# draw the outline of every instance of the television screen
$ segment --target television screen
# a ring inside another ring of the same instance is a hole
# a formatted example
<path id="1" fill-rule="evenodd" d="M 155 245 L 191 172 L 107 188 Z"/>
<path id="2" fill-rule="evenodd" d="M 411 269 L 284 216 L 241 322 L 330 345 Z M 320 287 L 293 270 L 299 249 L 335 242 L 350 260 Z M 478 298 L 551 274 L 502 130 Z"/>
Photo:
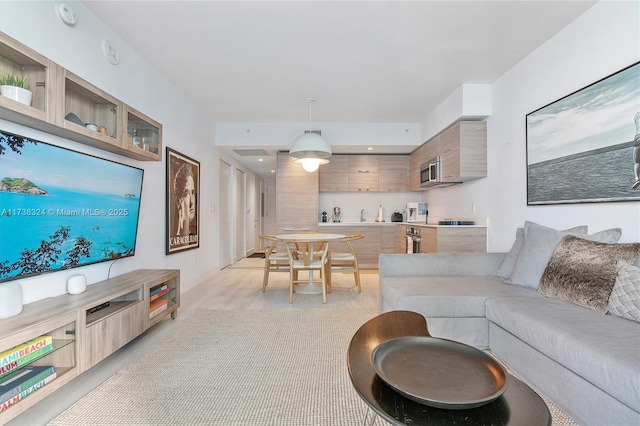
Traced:
<path id="1" fill-rule="evenodd" d="M 0 131 L 0 282 L 117 259 L 134 255 L 144 170 L 9 133 Z"/>

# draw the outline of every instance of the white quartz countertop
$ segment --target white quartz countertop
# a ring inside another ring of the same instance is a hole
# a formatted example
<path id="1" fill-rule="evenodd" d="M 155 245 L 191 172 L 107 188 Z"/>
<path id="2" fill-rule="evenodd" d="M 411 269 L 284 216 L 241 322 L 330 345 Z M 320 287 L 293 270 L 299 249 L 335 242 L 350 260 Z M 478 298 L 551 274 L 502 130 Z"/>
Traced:
<path id="1" fill-rule="evenodd" d="M 350 226 L 348 227 L 359 226 L 389 226 L 400 225 L 418 227 L 443 228 L 459 227 L 470 228 L 477 227 L 481 228 L 485 228 L 488 226 L 484 224 L 464 225 L 439 225 L 436 223 L 432 224 L 428 224 L 415 222 L 320 222 L 318 225 L 321 227 L 343 227 Z"/>

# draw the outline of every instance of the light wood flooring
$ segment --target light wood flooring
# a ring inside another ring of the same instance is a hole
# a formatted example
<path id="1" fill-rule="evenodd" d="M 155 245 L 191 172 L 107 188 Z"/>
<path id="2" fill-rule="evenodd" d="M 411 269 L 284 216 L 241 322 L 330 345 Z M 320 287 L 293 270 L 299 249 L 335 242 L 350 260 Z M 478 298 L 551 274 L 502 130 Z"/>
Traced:
<path id="1" fill-rule="evenodd" d="M 361 275 L 362 292 L 358 295 L 352 275 L 339 273 L 332 276 L 333 292 L 327 295 L 327 304 L 322 304 L 322 295 L 294 294 L 294 304 L 289 304 L 288 273 L 272 273 L 265 293 L 261 292 L 264 259 L 246 258 L 216 274 L 211 280 L 192 289 L 181 295 L 181 305 L 176 319 L 162 321 L 100 363 L 66 385 L 7 424 L 11 426 L 24 425 L 45 425 L 86 394 L 152 347 L 182 321 L 197 309 L 226 310 L 273 310 L 298 309 L 378 309 L 378 271 L 363 271 Z M 117 406 L 117 401 L 113 401 L 113 405 Z"/>

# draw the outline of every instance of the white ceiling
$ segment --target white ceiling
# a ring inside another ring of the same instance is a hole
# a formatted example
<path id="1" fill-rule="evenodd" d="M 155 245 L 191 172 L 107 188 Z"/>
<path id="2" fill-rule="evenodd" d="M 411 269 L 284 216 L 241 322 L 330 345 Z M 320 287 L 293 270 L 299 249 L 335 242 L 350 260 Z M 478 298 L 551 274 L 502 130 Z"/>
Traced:
<path id="1" fill-rule="evenodd" d="M 308 120 L 307 97 L 316 97 L 311 114 L 314 122 L 419 122 L 462 83 L 491 83 L 589 8 L 596 1 L 334 1 L 255 1 L 127 1 L 85 0 L 84 4 L 152 65 L 192 98 L 218 123 L 257 123 L 304 122 Z"/>

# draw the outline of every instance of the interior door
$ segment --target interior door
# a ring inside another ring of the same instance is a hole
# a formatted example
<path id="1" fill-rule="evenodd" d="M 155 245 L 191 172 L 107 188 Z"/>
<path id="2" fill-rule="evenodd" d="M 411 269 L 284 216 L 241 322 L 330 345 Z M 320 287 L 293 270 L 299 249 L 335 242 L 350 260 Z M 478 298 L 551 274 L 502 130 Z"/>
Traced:
<path id="1" fill-rule="evenodd" d="M 236 198 L 235 201 L 235 213 L 233 217 L 235 218 L 235 241 L 236 243 L 235 248 L 234 263 L 245 257 L 245 231 L 246 221 L 245 196 L 246 192 L 245 187 L 245 173 L 237 168 L 235 171 L 236 178 L 235 193 Z"/>
<path id="2" fill-rule="evenodd" d="M 231 166 L 223 161 L 220 161 L 220 236 L 220 242 L 219 246 L 220 258 L 220 263 L 222 268 L 229 266 L 233 263 L 232 252 L 231 225 L 231 217 L 230 213 L 231 209 L 231 177 Z"/>
<path id="3" fill-rule="evenodd" d="M 262 249 L 261 245 L 260 234 L 262 234 L 262 224 L 264 212 L 263 199 L 263 181 L 259 177 L 255 176 L 254 179 L 254 226 L 253 239 L 254 237 L 253 246 L 257 249 Z"/>

